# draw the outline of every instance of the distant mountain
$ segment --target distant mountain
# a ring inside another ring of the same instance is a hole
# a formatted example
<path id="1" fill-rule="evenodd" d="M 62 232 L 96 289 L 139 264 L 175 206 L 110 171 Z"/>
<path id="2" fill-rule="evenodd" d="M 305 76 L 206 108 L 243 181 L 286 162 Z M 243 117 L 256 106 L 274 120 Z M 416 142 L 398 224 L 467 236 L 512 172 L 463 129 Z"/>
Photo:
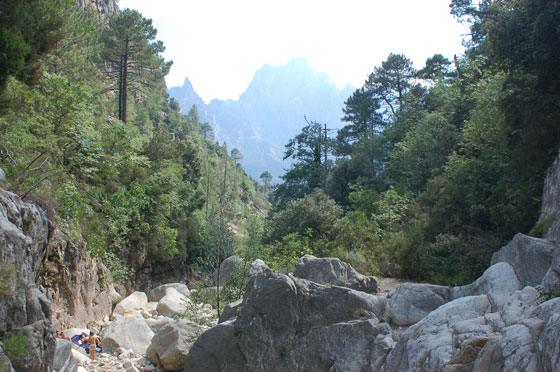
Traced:
<path id="1" fill-rule="evenodd" d="M 327 124 L 328 128 L 338 129 L 343 126 L 340 120 L 345 101 L 355 89 L 348 85 L 341 91 L 327 74 L 314 71 L 304 58 L 296 58 L 281 66 L 265 65 L 257 71 L 245 92 L 236 100 L 213 100 L 206 105 L 194 90 L 190 81 L 186 78 L 183 86 L 170 88 L 169 95 L 178 101 L 183 111 L 187 112 L 193 104 L 197 105 L 201 120 L 208 123 L 214 128 L 216 139 L 227 142 L 229 149 L 238 148 L 243 155 L 242 165 L 249 175 L 258 180 L 262 171 L 268 171 L 279 181 L 278 177 L 284 174 L 284 169 L 289 167 L 289 163 L 282 160 L 287 142 L 301 131 L 306 124 L 304 116 L 309 120 Z"/>

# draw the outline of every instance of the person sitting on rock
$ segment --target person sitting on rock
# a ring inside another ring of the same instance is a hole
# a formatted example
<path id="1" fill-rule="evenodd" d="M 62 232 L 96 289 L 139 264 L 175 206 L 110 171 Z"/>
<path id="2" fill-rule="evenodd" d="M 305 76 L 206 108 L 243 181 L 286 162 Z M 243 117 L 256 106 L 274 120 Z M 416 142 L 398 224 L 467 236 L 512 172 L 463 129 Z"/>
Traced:
<path id="1" fill-rule="evenodd" d="M 68 340 L 69 341 L 71 341 L 71 338 L 70 337 L 66 335 L 64 331 L 61 332 L 59 336 L 58 334 L 58 330 L 57 333 L 57 337 Z"/>
<path id="2" fill-rule="evenodd" d="M 87 348 L 89 351 L 90 358 L 91 360 L 95 360 L 96 345 L 97 346 L 101 346 L 100 338 L 97 336 L 95 334 L 92 330 L 89 337 L 87 340 Z"/>

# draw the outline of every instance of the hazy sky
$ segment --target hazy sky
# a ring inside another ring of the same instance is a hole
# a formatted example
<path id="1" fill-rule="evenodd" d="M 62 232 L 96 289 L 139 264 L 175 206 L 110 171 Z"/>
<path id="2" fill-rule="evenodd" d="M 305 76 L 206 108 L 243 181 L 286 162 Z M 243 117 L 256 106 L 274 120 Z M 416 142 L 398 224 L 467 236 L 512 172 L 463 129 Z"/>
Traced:
<path id="1" fill-rule="evenodd" d="M 166 80 L 169 87 L 182 85 L 185 77 L 189 78 L 198 94 L 207 102 L 214 98 L 236 98 L 246 89 L 256 70 L 265 64 L 283 65 L 292 57 L 306 57 L 311 67 L 318 71 L 326 72 L 341 88 L 347 83 L 359 88 L 367 77 L 391 52 L 404 54 L 414 61 L 416 68 L 422 67 L 428 57 L 438 52 L 451 59 L 454 54 L 463 54 L 462 37 L 469 31 L 449 14 L 449 0 L 235 0 L 119 0 L 120 9 L 130 8 L 137 9 L 147 18 L 151 18 L 158 31 L 158 39 L 163 41 L 166 48 L 164 58 L 175 62 Z"/>

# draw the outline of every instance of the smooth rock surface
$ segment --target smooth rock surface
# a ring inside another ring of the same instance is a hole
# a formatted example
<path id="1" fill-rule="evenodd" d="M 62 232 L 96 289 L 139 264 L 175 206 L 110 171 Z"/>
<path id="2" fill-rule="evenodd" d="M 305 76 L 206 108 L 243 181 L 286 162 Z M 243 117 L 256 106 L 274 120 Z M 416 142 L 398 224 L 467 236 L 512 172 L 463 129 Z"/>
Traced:
<path id="1" fill-rule="evenodd" d="M 243 301 L 240 299 L 225 306 L 222 312 L 218 321 L 218 323 L 221 323 L 237 316 L 242 307 Z"/>
<path id="2" fill-rule="evenodd" d="M 553 255 L 555 244 L 548 240 L 530 237 L 522 234 L 516 234 L 512 241 L 492 255 L 491 265 L 501 262 L 506 262 L 512 266 L 520 282 L 522 287 L 540 285 L 552 262 Z"/>
<path id="3" fill-rule="evenodd" d="M 185 319 L 181 319 L 167 325 L 155 334 L 149 347 L 146 353 L 146 357 L 155 365 L 162 365 L 168 371 L 181 371 L 184 369 L 185 361 L 191 346 L 194 342 L 201 332 L 199 332 L 197 327 L 189 321 Z"/>
<path id="4" fill-rule="evenodd" d="M 318 258 L 308 255 L 301 257 L 296 266 L 294 276 L 321 284 L 326 283 L 350 288 L 368 293 L 376 293 L 377 289 L 377 281 L 375 277 L 362 275 L 355 270 L 350 264 L 343 262 L 337 258 Z"/>
<path id="5" fill-rule="evenodd" d="M 432 311 L 444 304 L 452 300 L 452 290 L 448 287 L 428 284 L 410 283 L 404 283 L 397 288 L 390 298 L 390 320 L 392 324 L 403 326 L 411 325 L 419 321 Z"/>
<path id="6" fill-rule="evenodd" d="M 148 300 L 152 302 L 159 302 L 167 293 L 167 288 L 172 288 L 181 294 L 185 296 L 189 295 L 190 291 L 186 284 L 180 283 L 169 283 L 157 287 L 151 290 L 148 296 Z"/>
<path id="7" fill-rule="evenodd" d="M 148 307 L 148 299 L 145 293 L 137 291 L 128 296 L 120 301 L 115 307 L 113 311 L 113 316 L 119 315 L 123 315 L 126 313 L 139 313 L 142 311 L 146 311 Z"/>
<path id="8" fill-rule="evenodd" d="M 117 316 L 115 320 L 111 322 L 109 326 L 103 329 L 100 335 L 102 342 L 104 352 L 112 353 L 117 351 L 119 347 L 133 350 L 135 354 L 144 355 L 150 344 L 154 333 L 146 323 L 143 317 L 139 315 L 133 316 Z"/>
<path id="9" fill-rule="evenodd" d="M 156 311 L 163 316 L 172 317 L 178 316 L 186 313 L 189 308 L 192 304 L 192 302 L 190 299 L 173 288 L 168 288 L 166 291 L 166 295 L 159 301 L 157 306 Z"/>
<path id="10" fill-rule="evenodd" d="M 237 256 L 230 256 L 223 261 L 220 266 L 219 279 L 219 285 L 222 286 L 225 284 L 238 265 L 243 262 L 243 259 Z M 213 274 L 214 283 L 218 283 L 218 271 L 216 270 Z"/>
<path id="11" fill-rule="evenodd" d="M 58 338 L 55 352 L 54 359 L 53 368 L 58 372 L 75 372 L 78 366 L 78 362 L 74 357 L 72 351 L 72 343 L 66 340 Z"/>

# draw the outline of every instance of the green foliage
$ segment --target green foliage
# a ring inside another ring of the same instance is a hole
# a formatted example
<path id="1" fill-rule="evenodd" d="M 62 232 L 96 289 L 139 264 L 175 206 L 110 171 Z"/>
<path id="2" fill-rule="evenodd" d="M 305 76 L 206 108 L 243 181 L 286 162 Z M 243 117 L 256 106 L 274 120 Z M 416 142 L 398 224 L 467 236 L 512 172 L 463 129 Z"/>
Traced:
<path id="1" fill-rule="evenodd" d="M 550 217 L 548 218 L 547 218 L 537 222 L 529 232 L 528 235 L 534 237 L 539 238 L 543 238 L 544 235 L 548 230 L 554 223 L 556 221 L 555 217 Z"/>
<path id="2" fill-rule="evenodd" d="M 0 264 L 0 297 L 5 296 L 11 296 L 15 294 L 14 290 L 16 278 L 17 278 L 16 269 L 14 265 L 6 264 L 2 263 L 4 264 Z"/>
<path id="3" fill-rule="evenodd" d="M 22 356 L 26 352 L 28 347 L 29 339 L 25 335 L 22 328 L 15 334 L 5 336 L 2 340 L 4 353 L 7 355 L 10 360 L 15 360 Z"/>

